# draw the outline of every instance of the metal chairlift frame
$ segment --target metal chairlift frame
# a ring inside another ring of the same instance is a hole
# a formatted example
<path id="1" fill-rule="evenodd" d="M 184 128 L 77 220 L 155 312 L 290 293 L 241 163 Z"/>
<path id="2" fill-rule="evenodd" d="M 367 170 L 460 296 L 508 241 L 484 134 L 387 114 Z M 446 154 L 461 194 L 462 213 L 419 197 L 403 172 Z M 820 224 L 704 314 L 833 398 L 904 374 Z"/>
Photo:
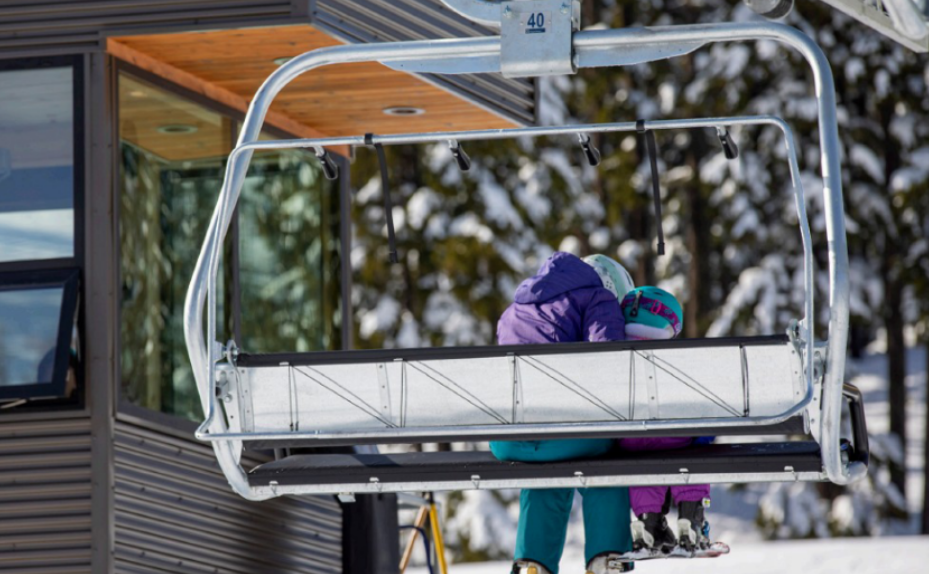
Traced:
<path id="1" fill-rule="evenodd" d="M 777 126 L 784 133 L 800 219 L 804 250 L 805 318 L 793 326 L 791 334 L 803 359 L 804 397 L 781 415 L 754 418 L 669 420 L 510 425 L 494 428 L 490 435 L 547 438 L 554 436 L 590 436 L 592 431 L 600 433 L 692 429 L 694 434 L 710 434 L 729 425 L 771 425 L 797 413 L 808 412 L 812 434 L 821 447 L 822 469 L 800 472 L 788 467 L 779 472 L 740 472 L 688 476 L 685 468 L 679 476 L 645 473 L 633 476 L 562 477 L 431 481 L 427 478 L 384 484 L 375 479 L 303 486 L 252 485 L 240 463 L 244 441 L 334 438 L 318 431 L 247 433 L 230 430 L 217 389 L 217 379 L 235 366 L 235 348 L 216 342 L 216 279 L 224 240 L 254 150 L 304 148 L 322 152 L 326 146 L 441 142 L 546 135 L 635 131 L 635 122 L 580 126 L 538 127 L 463 132 L 339 137 L 281 141 L 259 141 L 259 133 L 269 106 L 281 89 L 298 76 L 318 67 L 342 63 L 379 62 L 398 71 L 445 74 L 498 72 L 506 68 L 506 56 L 501 56 L 503 38 L 494 37 L 337 46 L 310 51 L 283 64 L 261 86 L 247 112 L 236 148 L 230 156 L 222 189 L 192 278 L 185 305 L 184 325 L 188 350 L 206 418 L 196 437 L 212 443 L 220 466 L 233 489 L 247 499 L 260 500 L 284 494 L 374 492 L 479 488 L 546 487 L 699 482 L 734 482 L 826 479 L 837 484 L 851 483 L 867 474 L 867 462 L 846 458 L 839 441 L 849 310 L 849 281 L 834 84 L 831 69 L 822 51 L 808 36 L 790 26 L 768 23 L 732 23 L 570 32 L 571 68 L 629 65 L 680 56 L 715 42 L 774 40 L 797 50 L 811 67 L 817 101 L 829 270 L 829 307 L 828 341 L 816 342 L 810 324 L 813 317 L 812 247 L 792 132 L 783 120 L 769 116 L 647 121 L 647 129 L 673 129 L 767 124 Z M 432 429 L 442 441 L 456 442 L 483 435 L 472 427 L 459 425 Z M 362 431 L 334 437 L 371 443 L 404 442 L 404 437 Z M 207 323 L 204 339 L 204 306 Z"/>

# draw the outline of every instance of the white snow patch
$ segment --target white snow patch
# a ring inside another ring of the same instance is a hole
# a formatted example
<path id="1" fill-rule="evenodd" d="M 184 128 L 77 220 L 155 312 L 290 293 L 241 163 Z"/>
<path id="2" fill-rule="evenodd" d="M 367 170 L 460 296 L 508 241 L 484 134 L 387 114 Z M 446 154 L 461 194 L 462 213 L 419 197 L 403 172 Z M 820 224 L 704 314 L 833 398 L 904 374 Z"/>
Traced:
<path id="1" fill-rule="evenodd" d="M 762 260 L 760 265 L 743 271 L 739 277 L 738 284 L 729 294 L 722 308 L 720 315 L 711 325 L 707 332 L 707 337 L 719 337 L 729 335 L 733 323 L 743 309 L 752 308 L 756 324 L 752 330 L 754 334 L 773 334 L 777 319 L 778 299 L 778 278 L 785 275 L 783 259 L 778 255 L 769 255 Z"/>
<path id="2" fill-rule="evenodd" d="M 518 175 L 521 181 L 525 182 L 524 185 L 517 186 L 515 193 L 516 198 L 519 203 L 526 211 L 530 219 L 535 222 L 540 222 L 549 216 L 551 212 L 551 202 L 546 193 L 550 184 L 550 179 L 545 171 L 539 168 L 539 164 L 527 160 L 519 169 Z"/>
<path id="3" fill-rule="evenodd" d="M 573 235 L 569 235 L 564 237 L 559 246 L 558 250 L 578 256 L 580 253 L 581 244 L 579 239 Z"/>
<path id="4" fill-rule="evenodd" d="M 470 212 L 464 214 L 453 220 L 449 228 L 449 233 L 454 236 L 474 237 L 483 243 L 490 243 L 494 237 L 493 231 L 481 222 L 476 214 Z"/>
<path id="5" fill-rule="evenodd" d="M 441 203 L 438 194 L 430 188 L 422 187 L 413 194 L 406 203 L 406 209 L 410 226 L 417 230 L 421 229 L 429 216 Z"/>
<path id="6" fill-rule="evenodd" d="M 717 184 L 721 183 L 728 173 L 729 161 L 722 152 L 721 152 L 707 159 L 700 167 L 699 171 L 701 180 L 708 183 Z"/>
<path id="7" fill-rule="evenodd" d="M 645 250 L 639 241 L 630 239 L 623 242 L 617 249 L 617 254 L 619 262 L 628 269 L 635 269 L 638 265 L 638 260 Z"/>
<path id="8" fill-rule="evenodd" d="M 875 75 L 874 80 L 874 85 L 877 97 L 882 99 L 888 96 L 890 89 L 890 73 L 885 69 L 879 69 Z"/>
<path id="9" fill-rule="evenodd" d="M 782 574 L 786 572 L 800 574 L 835 574 L 839 573 L 878 574 L 919 572 L 929 561 L 929 537 L 907 536 L 908 537 L 857 538 L 737 543 L 732 545 L 731 554 L 716 559 L 678 560 L 652 560 L 637 566 L 635 570 L 655 574 L 678 574 L 683 571 L 692 574 Z M 512 564 L 508 561 L 456 563 L 451 570 L 456 574 L 497 574 L 510 571 Z M 560 572 L 582 572 L 584 567 L 583 549 L 579 546 L 566 549 L 560 564 Z M 408 569 L 409 574 L 429 574 L 425 566 Z"/>
<path id="10" fill-rule="evenodd" d="M 896 116 L 891 120 L 889 129 L 891 134 L 906 148 L 912 147 L 917 141 L 915 130 L 917 122 L 917 117 L 913 114 L 904 114 L 906 115 Z"/>
<path id="11" fill-rule="evenodd" d="M 598 251 L 603 251 L 609 246 L 610 236 L 610 232 L 608 228 L 604 227 L 600 227 L 591 232 L 588 239 L 591 247 Z"/>
<path id="12" fill-rule="evenodd" d="M 871 177 L 874 182 L 879 184 L 884 181 L 884 168 L 882 163 L 873 150 L 861 144 L 854 144 L 851 148 L 849 158 L 852 163 L 858 165 Z"/>
<path id="13" fill-rule="evenodd" d="M 402 316 L 400 329 L 395 340 L 398 348 L 417 348 L 425 346 L 419 332 L 419 324 L 409 311 L 405 311 Z"/>
<path id="14" fill-rule="evenodd" d="M 849 82 L 856 82 L 865 72 L 865 65 L 861 58 L 853 57 L 847 60 L 845 64 L 845 75 Z"/>
<path id="15" fill-rule="evenodd" d="M 381 185 L 380 176 L 371 178 L 355 195 L 355 202 L 359 204 L 364 204 L 379 199 L 381 195 Z"/>
<path id="16" fill-rule="evenodd" d="M 400 313 L 401 307 L 399 303 L 393 298 L 387 295 L 381 297 L 374 309 L 366 311 L 361 314 L 359 331 L 362 338 L 367 339 L 371 337 L 374 333 L 386 331 L 395 325 Z"/>
<path id="17" fill-rule="evenodd" d="M 563 178 L 568 185 L 572 193 L 576 195 L 583 193 L 584 189 L 574 165 L 563 150 L 547 149 L 541 153 L 541 160 L 549 166 Z"/>
<path id="18" fill-rule="evenodd" d="M 732 79 L 742 74 L 749 60 L 751 53 L 748 46 L 741 44 L 736 44 L 729 47 L 726 51 L 724 75 L 727 79 Z"/>
<path id="19" fill-rule="evenodd" d="M 512 203 L 506 190 L 498 184 L 491 174 L 485 171 L 482 176 L 478 191 L 483 201 L 488 219 L 503 227 L 508 224 L 517 229 L 522 226 L 522 220 Z"/>
<path id="20" fill-rule="evenodd" d="M 658 93 L 660 104 L 661 114 L 668 115 L 674 111 L 676 102 L 677 92 L 676 86 L 673 83 L 665 82 L 659 86 Z"/>

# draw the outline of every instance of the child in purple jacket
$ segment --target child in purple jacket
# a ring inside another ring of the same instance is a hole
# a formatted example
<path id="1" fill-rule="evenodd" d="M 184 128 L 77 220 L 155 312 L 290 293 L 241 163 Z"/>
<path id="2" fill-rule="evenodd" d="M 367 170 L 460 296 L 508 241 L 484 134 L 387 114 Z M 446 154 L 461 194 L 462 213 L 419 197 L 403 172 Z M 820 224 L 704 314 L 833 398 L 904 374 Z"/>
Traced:
<path id="1" fill-rule="evenodd" d="M 645 550 L 650 552 L 671 553 L 679 544 L 688 553 L 708 545 L 703 508 L 708 506 L 710 489 L 708 484 L 690 484 L 678 486 L 647 486 L 630 488 L 630 499 L 633 511 L 637 519 L 632 524 L 633 552 Z M 678 301 L 668 292 L 655 287 L 641 287 L 629 292 L 623 299 L 621 305 L 625 321 L 626 338 L 632 340 L 670 339 L 678 335 L 682 328 L 682 309 Z M 622 449 L 633 451 L 664 450 L 682 448 L 693 444 L 696 439 L 685 437 L 646 437 L 620 439 Z M 680 542 L 675 538 L 666 521 L 669 499 L 678 505 Z"/>
<path id="2" fill-rule="evenodd" d="M 497 334 L 499 344 L 536 344 L 590 341 L 612 341 L 624 339 L 624 323 L 619 301 L 634 286 L 628 273 L 616 261 L 601 255 L 593 255 L 582 260 L 571 254 L 559 252 L 550 257 L 535 276 L 524 281 L 516 291 L 513 304 L 506 309 L 498 323 Z M 558 574 L 575 488 L 556 488 L 552 489 L 523 489 L 520 496 L 520 511 L 513 574 Z M 629 510 L 628 489 L 621 487 L 581 489 L 585 532 L 585 557 L 589 574 L 617 574 L 632 568 L 614 560 L 632 548 L 628 524 Z M 611 438 L 528 441 L 492 441 L 490 449 L 499 460 L 533 462 L 567 460 L 599 456 L 611 450 L 616 442 Z"/>

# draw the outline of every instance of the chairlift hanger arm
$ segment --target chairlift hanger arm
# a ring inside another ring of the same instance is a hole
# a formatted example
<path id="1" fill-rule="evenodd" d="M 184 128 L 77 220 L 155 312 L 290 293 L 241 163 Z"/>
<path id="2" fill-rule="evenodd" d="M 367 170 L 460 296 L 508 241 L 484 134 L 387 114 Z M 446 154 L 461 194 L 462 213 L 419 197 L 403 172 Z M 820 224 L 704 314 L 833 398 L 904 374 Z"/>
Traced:
<path id="1" fill-rule="evenodd" d="M 669 27 L 584 31 L 573 34 L 572 45 L 578 68 L 652 61 L 687 53 L 709 43 L 771 39 L 792 47 L 801 53 L 811 67 L 817 97 L 827 239 L 829 250 L 830 306 L 829 338 L 823 389 L 821 427 L 824 463 L 829 480 L 841 484 L 853 481 L 867 472 L 861 463 L 843 464 L 838 446 L 849 310 L 849 283 L 834 82 L 829 64 L 821 50 L 810 38 L 792 27 L 766 22 L 723 23 Z M 428 71 L 447 74 L 500 71 L 500 37 L 442 40 L 378 44 L 346 45 L 324 48 L 296 57 L 273 72 L 258 91 L 247 112 L 236 149 L 227 166 L 225 179 L 192 279 L 185 304 L 184 323 L 187 346 L 206 417 L 206 431 L 221 434 L 226 426 L 218 412 L 213 367 L 220 359 L 222 348 L 216 341 L 216 280 L 223 244 L 244 181 L 253 149 L 245 147 L 257 141 L 268 109 L 279 92 L 299 75 L 324 65 L 377 61 L 395 67 L 428 65 Z M 234 489 L 248 499 L 264 499 L 274 494 L 252 490 L 238 461 L 241 444 L 236 441 L 213 441 L 217 459 Z M 206 339 L 203 322 L 204 305 L 207 309 Z"/>

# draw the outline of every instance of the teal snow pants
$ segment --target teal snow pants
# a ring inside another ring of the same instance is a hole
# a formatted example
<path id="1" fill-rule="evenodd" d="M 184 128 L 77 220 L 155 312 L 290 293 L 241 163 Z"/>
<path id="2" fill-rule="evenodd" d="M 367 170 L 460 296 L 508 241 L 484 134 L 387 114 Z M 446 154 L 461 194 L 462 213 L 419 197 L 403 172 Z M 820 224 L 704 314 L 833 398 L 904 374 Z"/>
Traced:
<path id="1" fill-rule="evenodd" d="M 515 560 L 526 559 L 541 563 L 553 574 L 557 574 L 563 550 L 574 493 L 573 487 L 552 489 L 523 489 L 520 496 L 520 511 L 515 556 Z M 626 552 L 631 550 L 629 490 L 624 487 L 578 488 L 582 496 L 585 539 L 585 559 L 587 563 L 597 555 L 607 552 Z M 612 448 L 614 441 L 610 439 L 572 439 L 543 441 L 496 441 L 490 443 L 491 452 L 500 460 L 526 462 L 550 462 L 600 456 Z"/>

